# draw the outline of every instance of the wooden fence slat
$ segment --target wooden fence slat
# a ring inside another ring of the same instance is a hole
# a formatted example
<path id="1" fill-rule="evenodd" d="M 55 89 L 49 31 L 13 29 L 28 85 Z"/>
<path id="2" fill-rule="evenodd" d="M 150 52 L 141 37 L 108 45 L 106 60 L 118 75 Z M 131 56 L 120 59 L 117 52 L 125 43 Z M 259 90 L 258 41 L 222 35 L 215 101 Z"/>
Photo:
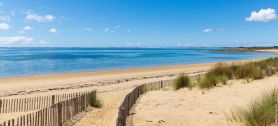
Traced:
<path id="1" fill-rule="evenodd" d="M 2 99 L 0 99 L 0 115 L 2 112 Z M 1 123 L 1 125 L 2 125 L 2 124 Z"/>

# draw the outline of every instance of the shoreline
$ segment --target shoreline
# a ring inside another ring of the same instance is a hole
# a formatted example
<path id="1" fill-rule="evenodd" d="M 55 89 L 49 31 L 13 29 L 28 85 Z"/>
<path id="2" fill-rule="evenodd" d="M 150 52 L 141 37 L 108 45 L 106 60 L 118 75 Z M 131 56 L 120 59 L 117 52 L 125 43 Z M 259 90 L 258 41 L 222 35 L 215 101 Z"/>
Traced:
<path id="1" fill-rule="evenodd" d="M 108 71 L 92 72 L 86 72 L 66 74 L 58 74 L 35 76 L 20 77 L 8 78 L 0 78 L 0 97 L 14 97 L 30 95 L 38 94 L 39 95 L 48 95 L 51 93 L 62 93 L 66 91 L 72 91 L 97 90 L 100 92 L 110 91 L 119 88 L 130 88 L 129 86 L 139 85 L 143 83 L 134 83 L 138 81 L 143 82 L 153 80 L 158 81 L 156 80 L 167 79 L 172 78 L 180 74 L 190 74 L 203 73 L 210 69 L 215 64 L 221 62 L 214 62 L 210 63 L 206 63 L 190 64 L 169 66 L 157 67 L 138 68 L 132 69 L 125 69 Z M 260 59 L 244 60 L 226 61 L 220 63 L 233 63 L 253 61 L 258 60 L 262 60 Z"/>
<path id="2" fill-rule="evenodd" d="M 119 68 L 104 70 L 94 70 L 82 71 L 72 72 L 68 72 L 62 73 L 64 72 L 58 73 L 51 73 L 32 75 L 13 76 L 5 77 L 0 77 L 0 82 L 3 80 L 22 79 L 26 78 L 38 78 L 51 77 L 55 77 L 72 76 L 76 76 L 88 74 L 92 75 L 96 74 L 100 75 L 114 73 L 126 72 L 141 71 L 148 71 L 166 68 L 166 69 L 173 68 L 180 68 L 185 67 L 191 65 L 198 65 L 207 64 L 224 63 L 239 62 L 252 61 L 264 59 L 268 59 L 266 58 L 254 58 L 252 59 L 245 59 L 235 60 L 217 61 L 210 62 L 194 63 L 183 64 L 169 65 L 163 65 L 153 66 L 149 66 L 126 68 Z M 267 52 L 269 51 L 267 50 L 261 50 L 257 52 Z M 273 52 L 274 51 L 270 51 L 268 52 Z M 278 54 L 278 49 L 277 52 Z M 272 57 L 267 57 L 270 58 Z"/>
<path id="3" fill-rule="evenodd" d="M 137 68 L 127 69 L 113 70 L 90 72 L 69 73 L 63 74 L 37 75 L 33 76 L 18 77 L 4 78 L 0 78 L 0 97 L 10 96 L 19 94 L 23 95 L 26 93 L 21 93 L 26 91 L 31 92 L 26 94 L 32 94 L 30 93 L 37 91 L 35 90 L 53 91 L 57 90 L 60 91 L 68 89 L 77 89 L 87 87 L 110 85 L 126 82 L 137 80 L 141 80 L 164 77 L 169 76 L 174 76 L 181 73 L 187 72 L 191 73 L 193 71 L 203 71 L 207 69 L 215 63 L 216 62 L 210 63 L 188 64 L 183 65 L 163 66 L 155 67 Z"/>

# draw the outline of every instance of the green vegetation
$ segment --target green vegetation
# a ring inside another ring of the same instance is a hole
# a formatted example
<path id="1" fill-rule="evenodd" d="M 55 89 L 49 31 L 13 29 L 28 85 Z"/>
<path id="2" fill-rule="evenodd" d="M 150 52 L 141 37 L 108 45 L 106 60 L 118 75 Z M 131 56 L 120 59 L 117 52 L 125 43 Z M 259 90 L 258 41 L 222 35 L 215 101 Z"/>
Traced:
<path id="1" fill-rule="evenodd" d="M 92 91 L 90 94 L 90 97 L 89 102 L 92 107 L 101 108 L 102 106 L 101 102 L 100 101 L 97 97 L 97 92 L 96 91 Z"/>
<path id="2" fill-rule="evenodd" d="M 174 81 L 173 86 L 174 90 L 177 90 L 184 87 L 190 87 L 191 81 L 190 83 L 190 79 L 188 75 L 181 75 Z"/>
<path id="3" fill-rule="evenodd" d="M 228 77 L 225 75 L 223 75 L 218 78 L 221 83 L 221 84 L 226 85 L 228 80 Z"/>
<path id="4" fill-rule="evenodd" d="M 198 83 L 201 89 L 206 88 L 210 88 L 211 87 L 216 86 L 217 82 L 217 76 L 213 74 L 206 74 L 204 78 L 198 81 L 200 82 Z"/>
<path id="5" fill-rule="evenodd" d="M 235 64 L 229 65 L 222 63 L 217 64 L 210 70 L 205 74 L 204 78 L 201 79 L 198 83 L 200 88 L 209 88 L 217 85 L 218 83 L 227 84 L 228 79 L 244 79 L 248 81 L 248 82 L 253 80 L 262 79 L 267 76 L 270 76 L 278 72 L 278 57 L 274 57 L 276 58 L 271 58 L 259 61 L 247 62 L 249 63 L 241 64 Z"/>
<path id="6" fill-rule="evenodd" d="M 238 107 L 235 109 L 231 111 L 231 114 L 227 119 L 230 121 L 240 122 L 247 126 L 264 126 L 273 125 L 275 122 L 276 114 L 277 110 L 278 96 L 278 90 L 276 89 L 274 89 L 270 91 L 263 94 L 260 98 L 256 99 L 249 104 L 246 108 Z"/>

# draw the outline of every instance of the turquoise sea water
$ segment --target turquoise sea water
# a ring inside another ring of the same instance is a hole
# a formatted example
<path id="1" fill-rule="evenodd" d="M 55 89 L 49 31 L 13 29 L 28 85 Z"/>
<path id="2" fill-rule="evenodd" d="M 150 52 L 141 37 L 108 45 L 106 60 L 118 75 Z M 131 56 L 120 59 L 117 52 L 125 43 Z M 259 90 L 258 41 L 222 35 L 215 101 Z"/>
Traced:
<path id="1" fill-rule="evenodd" d="M 67 73 L 88 71 L 107 70 L 127 68 L 133 68 L 155 66 L 175 65 L 182 64 L 200 63 L 222 61 L 236 60 L 260 58 L 264 58 L 269 57 L 278 56 L 278 54 L 272 53 L 226 53 L 214 52 L 212 51 L 221 48 L 0 48 L 0 77 L 6 77 L 23 76 L 43 74 L 62 73 Z"/>

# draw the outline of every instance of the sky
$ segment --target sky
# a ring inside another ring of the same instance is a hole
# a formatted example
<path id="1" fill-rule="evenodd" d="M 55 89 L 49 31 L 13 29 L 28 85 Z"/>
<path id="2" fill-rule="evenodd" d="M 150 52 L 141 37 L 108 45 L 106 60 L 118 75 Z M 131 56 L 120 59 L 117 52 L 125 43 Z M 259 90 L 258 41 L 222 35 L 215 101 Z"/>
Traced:
<path id="1" fill-rule="evenodd" d="M 271 46 L 278 45 L 278 18 L 277 14 L 278 8 L 278 0 L 179 0 L 0 0 L 0 47 L 31 47 L 35 46 L 44 47 L 192 47 L 247 46 Z"/>

